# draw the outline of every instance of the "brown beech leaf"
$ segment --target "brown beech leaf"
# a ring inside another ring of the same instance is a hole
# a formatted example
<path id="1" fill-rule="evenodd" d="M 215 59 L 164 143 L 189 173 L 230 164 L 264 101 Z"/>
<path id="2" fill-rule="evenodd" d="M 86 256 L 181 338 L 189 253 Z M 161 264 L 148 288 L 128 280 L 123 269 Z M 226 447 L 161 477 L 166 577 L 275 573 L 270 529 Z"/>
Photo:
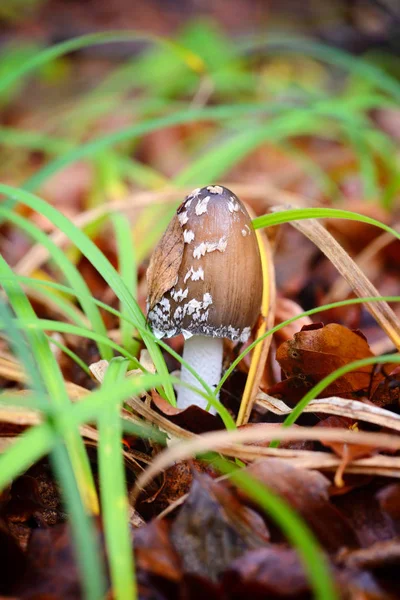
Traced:
<path id="1" fill-rule="evenodd" d="M 336 369 L 356 360 L 373 356 L 368 344 L 363 335 L 338 324 L 330 324 L 312 330 L 304 328 L 291 339 L 281 345 L 277 351 L 277 360 L 287 377 L 295 377 L 314 385 Z M 344 395 L 351 394 L 357 391 L 367 389 L 370 383 L 372 366 L 366 366 L 341 377 L 326 388 L 323 393 L 324 396 L 335 395 Z"/>
<path id="2" fill-rule="evenodd" d="M 151 522 L 135 531 L 134 542 L 136 561 L 138 572 L 145 572 L 149 575 L 162 577 L 173 582 L 178 582 L 182 576 L 180 560 L 169 539 L 169 526 L 166 520 L 152 520 Z"/>
<path id="3" fill-rule="evenodd" d="M 310 587 L 298 556 L 294 550 L 278 546 L 273 546 L 246 552 L 242 557 L 233 562 L 230 567 L 226 570 L 222 579 L 222 585 L 229 598 L 290 598 L 297 600 L 305 600 L 309 598 Z"/>
<path id="4" fill-rule="evenodd" d="M 152 310 L 157 303 L 168 290 L 172 288 L 175 283 L 180 265 L 182 261 L 184 246 L 184 241 L 182 229 L 177 216 L 175 215 L 154 251 L 147 272 L 148 296 L 148 310 Z"/>
<path id="5" fill-rule="evenodd" d="M 350 524 L 329 500 L 328 491 L 330 484 L 329 480 L 319 472 L 306 470 L 291 466 L 288 462 L 274 458 L 268 458 L 248 466 L 247 472 L 283 498 L 302 516 L 327 551 L 335 551 L 344 546 L 356 546 L 357 542 L 355 534 Z"/>
<path id="6" fill-rule="evenodd" d="M 275 321 L 276 325 L 284 321 L 299 315 L 304 312 L 303 308 L 294 301 L 287 298 L 279 298 L 276 306 Z M 282 343 L 290 339 L 302 328 L 312 324 L 310 317 L 304 316 L 287 325 L 275 333 L 275 338 L 277 342 Z"/>
<path id="7" fill-rule="evenodd" d="M 400 401 L 400 369 L 399 365 L 381 365 L 379 372 L 375 372 L 373 382 L 371 386 L 371 395 L 370 399 L 374 404 L 382 407 L 389 404 L 398 404 Z"/>
<path id="8" fill-rule="evenodd" d="M 0 595 L 4 594 L 5 595 L 11 594 L 14 592 L 17 582 L 19 582 L 26 566 L 26 559 L 22 550 L 12 534 L 10 532 L 5 523 L 0 522 L 0 570 L 1 574 L 0 581 Z"/>
<path id="9" fill-rule="evenodd" d="M 27 550 L 27 566 L 24 577 L 20 579 L 20 583 L 14 593 L 21 599 L 41 598 L 64 599 L 78 599 L 82 597 L 81 580 L 69 527 L 67 524 L 63 523 L 46 529 L 34 529 Z M 101 547 L 102 542 L 99 522 L 96 521 L 97 538 Z"/>
<path id="10" fill-rule="evenodd" d="M 165 417 L 170 421 L 190 432 L 197 434 L 224 429 L 224 425 L 219 416 L 212 414 L 198 406 L 192 405 L 185 409 L 181 409 L 174 407 L 167 401 L 162 398 L 158 393 L 152 390 L 152 407 Z"/>
<path id="11" fill-rule="evenodd" d="M 393 483 L 383 487 L 376 495 L 378 501 L 382 510 L 389 515 L 392 519 L 396 520 L 400 520 L 400 483 Z"/>
<path id="12" fill-rule="evenodd" d="M 256 512 L 244 505 L 228 487 L 226 483 L 217 482 L 205 475 L 196 474 L 189 494 L 171 528 L 170 538 L 182 561 L 184 572 L 198 575 L 216 581 L 219 575 L 230 565 L 231 561 L 242 555 L 247 549 L 261 547 L 269 541 L 269 534 L 263 520 Z"/>
<path id="13" fill-rule="evenodd" d="M 339 496 L 335 496 L 333 501 L 335 505 L 346 517 L 356 534 L 359 546 L 366 548 L 378 542 L 390 540 L 399 536 L 400 532 L 399 524 L 394 520 L 382 509 L 376 496 L 376 486 L 373 482 L 356 489 L 352 489 L 349 493 Z"/>

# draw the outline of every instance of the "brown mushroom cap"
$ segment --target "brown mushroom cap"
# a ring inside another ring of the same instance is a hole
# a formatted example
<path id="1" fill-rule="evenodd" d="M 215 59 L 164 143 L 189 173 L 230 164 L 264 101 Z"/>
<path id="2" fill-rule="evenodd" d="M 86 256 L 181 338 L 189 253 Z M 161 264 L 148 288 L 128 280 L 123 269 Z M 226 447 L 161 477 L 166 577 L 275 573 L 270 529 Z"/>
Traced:
<path id="1" fill-rule="evenodd" d="M 260 256 L 256 235 L 251 226 L 251 220 L 242 202 L 227 188 L 216 185 L 194 190 L 181 205 L 155 250 L 147 274 L 149 291 L 148 302 L 149 307 L 148 318 L 155 334 L 161 337 L 171 337 L 180 333 L 198 335 L 225 337 L 235 341 L 246 341 L 259 314 L 262 297 L 262 272 Z"/>

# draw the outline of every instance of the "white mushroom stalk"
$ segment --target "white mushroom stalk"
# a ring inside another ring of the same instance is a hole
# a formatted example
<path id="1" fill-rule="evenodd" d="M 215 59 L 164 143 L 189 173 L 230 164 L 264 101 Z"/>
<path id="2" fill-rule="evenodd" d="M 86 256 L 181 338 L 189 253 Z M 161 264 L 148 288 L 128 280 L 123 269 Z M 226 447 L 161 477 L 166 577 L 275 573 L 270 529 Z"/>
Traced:
<path id="1" fill-rule="evenodd" d="M 222 370 L 223 350 L 223 339 L 199 335 L 194 335 L 185 341 L 183 352 L 183 358 L 197 373 L 213 391 L 221 379 Z M 184 386 L 180 386 L 178 390 L 177 404 L 180 408 L 184 409 L 191 405 L 196 405 L 205 409 L 208 403 L 204 397 Z M 182 366 L 181 375 L 181 381 L 196 388 L 204 390 L 198 380 L 194 377 L 192 373 Z M 215 415 L 216 409 L 211 406 L 209 411 Z"/>
<path id="2" fill-rule="evenodd" d="M 147 273 L 148 285 L 148 320 L 156 336 L 168 338 L 183 333 L 185 340 L 183 358 L 211 388 L 215 388 L 221 377 L 224 337 L 236 342 L 247 342 L 260 310 L 262 291 L 262 273 L 260 255 L 255 233 L 251 227 L 251 220 L 243 204 L 230 190 L 218 185 L 195 189 L 181 205 L 155 250 Z M 178 393 L 178 407 L 183 408 L 195 404 L 203 408 L 207 405 L 207 401 L 199 395 L 182 386 Z M 187 369 L 182 368 L 182 381 L 198 387 L 199 383 Z"/>

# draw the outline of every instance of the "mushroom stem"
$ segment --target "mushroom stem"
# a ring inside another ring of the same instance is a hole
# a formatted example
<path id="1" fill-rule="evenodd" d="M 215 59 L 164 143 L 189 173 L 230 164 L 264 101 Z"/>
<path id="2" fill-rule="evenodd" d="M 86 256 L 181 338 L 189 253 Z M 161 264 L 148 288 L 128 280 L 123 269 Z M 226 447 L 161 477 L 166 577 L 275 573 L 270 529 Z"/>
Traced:
<path id="1" fill-rule="evenodd" d="M 183 358 L 213 390 L 219 382 L 221 377 L 223 353 L 223 342 L 222 338 L 213 337 L 198 335 L 194 335 L 185 341 L 183 353 Z M 207 401 L 203 397 L 186 387 L 180 386 L 178 391 L 177 404 L 179 408 L 184 409 L 193 404 L 205 409 L 207 405 Z M 194 377 L 183 365 L 180 380 L 195 387 L 200 387 L 200 383 Z M 214 415 L 217 411 L 211 406 L 210 411 Z"/>

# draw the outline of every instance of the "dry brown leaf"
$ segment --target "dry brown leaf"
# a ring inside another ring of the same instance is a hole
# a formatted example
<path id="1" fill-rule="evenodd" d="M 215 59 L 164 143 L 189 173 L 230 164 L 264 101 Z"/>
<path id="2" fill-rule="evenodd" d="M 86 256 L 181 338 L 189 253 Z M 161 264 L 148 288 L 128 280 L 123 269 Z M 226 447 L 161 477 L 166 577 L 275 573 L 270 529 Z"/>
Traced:
<path id="1" fill-rule="evenodd" d="M 178 219 L 177 215 L 175 215 L 154 251 L 152 255 L 149 267 L 147 271 L 148 295 L 148 311 L 152 310 L 166 292 L 172 288 L 176 282 L 178 271 L 182 261 L 184 248 L 184 240 L 182 228 Z"/>
<path id="2" fill-rule="evenodd" d="M 190 491 L 184 504 L 172 525 L 170 539 L 175 549 L 180 555 L 184 571 L 198 574 L 216 581 L 225 568 L 236 558 L 242 555 L 245 549 L 263 547 L 269 540 L 269 533 L 264 521 L 260 515 L 240 501 L 234 492 L 230 490 L 225 482 L 217 482 L 205 475 L 196 473 Z"/>
<path id="3" fill-rule="evenodd" d="M 224 428 L 224 424 L 218 415 L 214 415 L 200 407 L 195 405 L 191 405 L 184 409 L 180 409 L 173 406 L 166 400 L 159 395 L 154 389 L 151 393 L 152 401 L 152 407 L 155 407 L 155 410 L 170 421 L 190 432 L 197 434 L 209 431 L 220 430 Z"/>
<path id="4" fill-rule="evenodd" d="M 343 546 L 356 546 L 356 536 L 349 524 L 330 501 L 328 491 L 331 483 L 325 476 L 318 472 L 295 468 L 287 462 L 274 458 L 269 458 L 253 463 L 245 471 L 288 502 L 303 518 L 316 535 L 323 547 L 329 551 L 339 550 Z M 246 493 L 239 490 L 239 496 L 246 496 Z"/>
<path id="5" fill-rule="evenodd" d="M 291 299 L 279 297 L 276 308 L 275 323 L 279 324 L 303 313 L 304 309 L 298 304 Z M 312 324 L 311 318 L 307 316 L 304 316 L 287 325 L 275 333 L 274 335 L 277 342 L 281 343 L 290 339 L 300 330 L 305 326 L 308 326 Z"/>
<path id="6" fill-rule="evenodd" d="M 305 380 L 308 385 L 314 385 L 339 368 L 355 360 L 373 356 L 364 337 L 339 324 L 329 324 L 324 327 L 314 327 L 310 329 L 304 328 L 294 335 L 293 339 L 287 341 L 280 345 L 275 356 L 287 378 L 293 377 Z M 337 379 L 323 391 L 323 395 L 348 394 L 368 388 L 370 382 L 373 366 L 369 365 L 350 372 Z"/>

